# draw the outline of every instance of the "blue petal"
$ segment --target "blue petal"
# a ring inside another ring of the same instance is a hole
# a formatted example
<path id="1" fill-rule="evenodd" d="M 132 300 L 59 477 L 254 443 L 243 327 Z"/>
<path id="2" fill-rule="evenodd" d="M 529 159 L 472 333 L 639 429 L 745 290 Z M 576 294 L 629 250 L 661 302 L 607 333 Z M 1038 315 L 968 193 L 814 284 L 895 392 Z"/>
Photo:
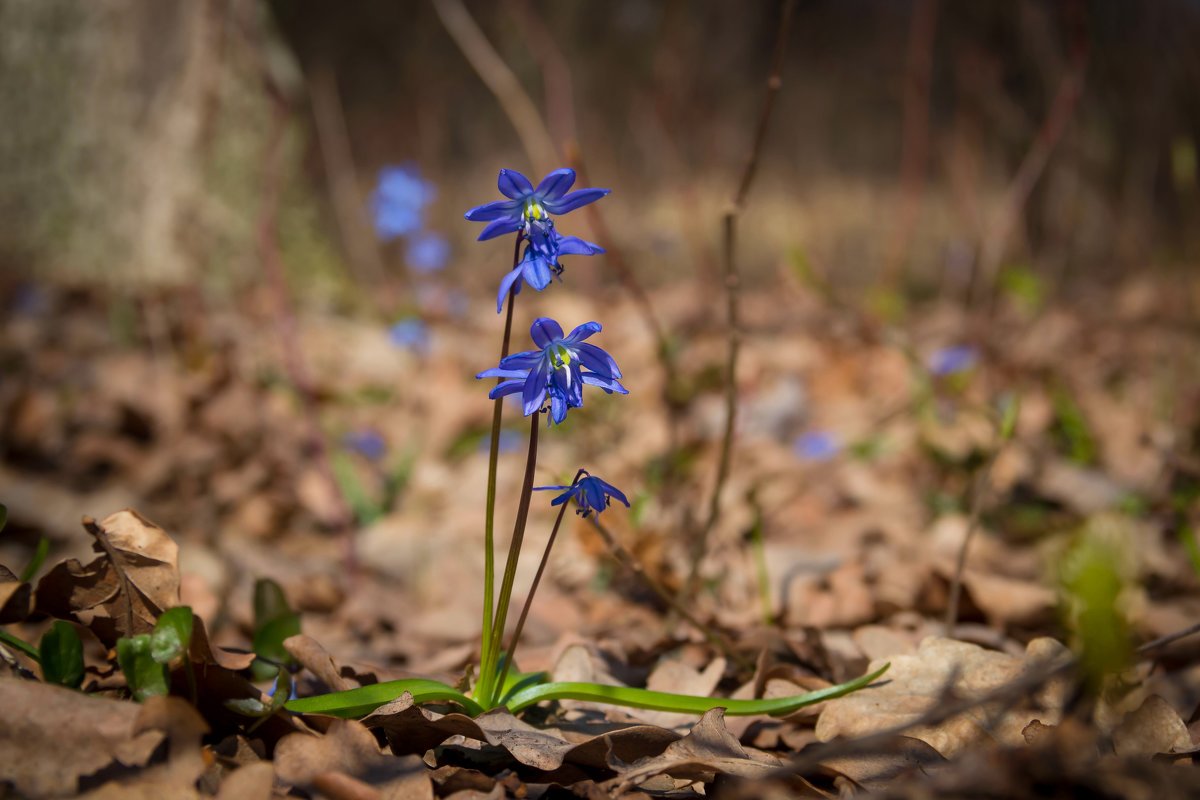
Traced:
<path id="1" fill-rule="evenodd" d="M 576 191 L 566 195 L 560 199 L 543 201 L 543 204 L 548 211 L 555 214 L 564 214 L 600 199 L 611 192 L 607 189 L 597 189 L 591 188 Z"/>
<path id="2" fill-rule="evenodd" d="M 526 282 L 538 291 L 542 291 L 551 283 L 553 275 L 550 265 L 545 258 L 536 255 L 532 256 L 527 255 L 526 259 L 522 261 L 521 266 Z"/>
<path id="3" fill-rule="evenodd" d="M 581 342 L 602 330 L 601 324 L 595 321 L 591 321 L 575 327 L 565 339 L 565 341 L 573 343 Z"/>
<path id="4" fill-rule="evenodd" d="M 604 487 L 594 480 L 589 481 L 581 481 L 581 484 L 585 484 L 583 493 L 587 498 L 590 507 L 599 511 L 606 506 Z"/>
<path id="5" fill-rule="evenodd" d="M 563 330 L 557 321 L 544 317 L 538 317 L 531 326 L 530 334 L 533 341 L 539 348 L 544 349 L 552 343 L 563 338 Z"/>
<path id="6" fill-rule="evenodd" d="M 519 378 L 523 379 L 527 377 L 529 369 L 509 369 L 497 367 L 486 370 L 476 375 L 476 379 L 493 378 Z"/>
<path id="7" fill-rule="evenodd" d="M 507 273 L 502 280 L 499 287 L 497 298 L 497 314 L 503 310 L 504 304 L 512 288 L 514 282 L 520 278 L 522 268 L 518 267 Z"/>
<path id="8" fill-rule="evenodd" d="M 519 219 L 519 211 L 521 204 L 519 200 L 505 200 L 503 201 L 494 201 L 471 209 L 463 216 L 470 221 L 491 221 L 507 216 L 514 216 L 513 212 L 518 212 L 514 215 Z"/>
<path id="9" fill-rule="evenodd" d="M 587 368 L 606 378 L 621 378 L 622 374 L 615 361 L 607 352 L 595 345 L 583 341 L 575 344 L 572 348 L 578 355 L 580 359 Z"/>
<path id="10" fill-rule="evenodd" d="M 589 372 L 582 373 L 582 383 L 596 386 L 608 393 L 629 394 L 628 390 L 616 380 L 606 380 L 599 376 Z"/>
<path id="11" fill-rule="evenodd" d="M 605 492 L 611 497 L 623 503 L 626 507 L 630 507 L 630 503 L 625 495 L 618 489 L 612 485 L 601 479 L 597 478 L 605 487 Z"/>
<path id="12" fill-rule="evenodd" d="M 541 359 L 526 379 L 522 395 L 524 416 L 529 416 L 537 412 L 544 403 L 548 381 L 548 364 L 546 359 Z"/>
<path id="13" fill-rule="evenodd" d="M 532 487 L 532 491 L 553 490 L 564 490 L 572 488 L 566 485 L 548 485 L 546 486 L 536 487 Z"/>
<path id="14" fill-rule="evenodd" d="M 501 169 L 498 178 L 498 188 L 501 193 L 514 200 L 521 200 L 533 193 L 533 187 L 529 180 L 522 174 L 514 170 Z"/>
<path id="15" fill-rule="evenodd" d="M 551 395 L 551 416 L 555 424 L 561 424 L 564 420 L 568 411 L 568 404 L 558 393 Z"/>
<path id="16" fill-rule="evenodd" d="M 522 390 L 525 380 L 508 380 L 499 384 L 489 391 L 489 399 L 495 399 L 505 396 L 510 395 Z"/>
<path id="17" fill-rule="evenodd" d="M 606 252 L 603 248 L 596 244 L 579 238 L 574 236 L 567 236 L 565 237 L 559 237 L 557 243 L 559 255 L 589 255 L 602 254 Z"/>
<path id="18" fill-rule="evenodd" d="M 506 369 L 523 369 L 527 371 L 531 369 L 544 357 L 540 350 L 534 351 L 525 351 L 507 356 L 498 363 L 500 367 Z"/>
<path id="19" fill-rule="evenodd" d="M 576 492 L 576 487 L 564 487 L 568 490 L 563 493 L 552 500 L 551 505 L 554 506 L 560 505 L 568 501 Z"/>
<path id="20" fill-rule="evenodd" d="M 563 168 L 551 172 L 542 179 L 534 193 L 542 201 L 559 199 L 570 189 L 576 178 L 575 170 Z"/>
<path id="21" fill-rule="evenodd" d="M 519 217 L 502 217 L 488 224 L 478 236 L 477 241 L 485 241 L 502 235 L 520 230 L 522 226 L 522 222 Z"/>

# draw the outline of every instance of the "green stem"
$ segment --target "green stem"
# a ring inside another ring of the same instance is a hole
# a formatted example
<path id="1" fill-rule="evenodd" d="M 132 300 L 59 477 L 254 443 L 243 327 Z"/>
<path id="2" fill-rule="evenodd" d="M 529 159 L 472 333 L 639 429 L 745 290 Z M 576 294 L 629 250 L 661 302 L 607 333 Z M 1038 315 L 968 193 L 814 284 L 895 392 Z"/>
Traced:
<path id="1" fill-rule="evenodd" d="M 4 630 L 0 630 L 0 643 L 7 644 L 19 650 L 36 662 L 40 664 L 40 654 L 37 648 Z"/>
<path id="2" fill-rule="evenodd" d="M 509 645 L 504 664 L 496 685 L 502 692 L 509 671 L 514 659 L 515 650 L 518 644 L 535 594 L 547 565 L 550 553 L 556 538 L 569 503 L 564 501 L 561 505 L 548 540 L 543 552 L 538 568 L 528 593 Z M 571 487 L 575 486 L 583 475 L 587 474 L 585 470 L 581 468 L 577 472 L 571 483 Z"/>
<path id="3" fill-rule="evenodd" d="M 485 520 L 485 566 L 480 658 L 481 670 L 477 684 L 476 694 L 482 696 L 492 691 L 491 674 L 481 668 L 491 661 L 495 568 L 494 527 L 500 434 L 503 412 L 503 398 L 499 397 L 494 401 L 492 425 L 490 438 Z M 515 297 L 515 291 L 510 291 L 508 298 L 505 324 L 502 342 L 500 361 L 509 354 Z M 520 246 L 523 236 L 519 231 L 515 240 L 513 261 L 514 269 L 519 260 Z"/>
<path id="4" fill-rule="evenodd" d="M 487 694 L 479 694 L 478 699 L 487 707 L 493 707 L 499 686 L 490 680 L 496 673 L 499 651 L 501 645 L 517 567 L 527 521 L 537 456 L 538 437 L 540 426 L 541 412 L 537 411 L 530 416 L 530 433 L 527 460 L 524 477 L 513 534 L 509 544 L 509 551 L 492 629 L 490 633 L 489 661 L 483 664 L 481 677 L 489 681 Z"/>

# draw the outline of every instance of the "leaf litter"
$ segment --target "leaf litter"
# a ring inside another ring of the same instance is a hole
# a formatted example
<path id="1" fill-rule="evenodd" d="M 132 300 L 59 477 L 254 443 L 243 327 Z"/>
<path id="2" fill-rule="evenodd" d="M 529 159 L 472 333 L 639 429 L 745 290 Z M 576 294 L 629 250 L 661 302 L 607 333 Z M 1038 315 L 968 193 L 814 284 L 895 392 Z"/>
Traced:
<path id="1" fill-rule="evenodd" d="M 1063 596 L 1051 567 L 1090 535 L 1124 547 L 1119 603 L 1136 641 L 1147 641 L 1195 622 L 1197 577 L 1173 528 L 1197 519 L 1170 494 L 1192 484 L 1187 438 L 1200 422 L 1185 402 L 1161 414 L 1163 370 L 1191 345 L 1182 329 L 1091 318 L 1084 309 L 1056 309 L 1034 320 L 1006 310 L 987 333 L 983 370 L 924 399 L 911 367 L 895 348 L 818 311 L 793 287 L 804 316 L 782 319 L 775 304 L 746 296 L 755 315 L 742 372 L 746 440 L 737 453 L 726 508 L 699 573 L 712 590 L 698 597 L 696 615 L 715 624 L 759 670 L 752 674 L 723 659 L 695 630 L 672 617 L 582 524 L 570 523 L 528 627 L 521 666 L 612 683 L 738 697 L 793 695 L 891 663 L 891 671 L 872 687 L 783 719 L 683 718 L 568 701 L 515 716 L 500 711 L 477 718 L 400 697 L 357 722 L 277 713 L 257 718 L 231 711 L 230 702 L 271 710 L 273 681 L 254 680 L 254 580 L 277 581 L 303 632 L 278 642 L 302 695 L 420 675 L 455 683 L 472 659 L 479 566 L 473 559 L 483 458 L 455 441 L 481 425 L 486 413 L 453 360 L 473 331 L 435 327 L 441 363 L 420 386 L 402 384 L 414 356 L 366 346 L 352 369 L 342 369 L 334 340 L 375 335 L 350 320 L 305 319 L 327 428 L 376 427 L 395 450 L 417 453 L 397 504 L 374 511 L 361 542 L 378 560 L 354 581 L 342 582 L 327 529 L 331 513 L 310 473 L 296 410 L 262 375 L 279 361 L 255 330 L 254 309 L 191 320 L 178 334 L 197 359 L 154 363 L 144 350 L 110 348 L 95 323 L 100 305 L 82 306 L 75 327 L 52 335 L 36 326 L 0 343 L 15 374 L 1 397 L 3 498 L 21 537 L 0 543 L 0 625 L 35 646 L 53 618 L 78 626 L 85 658 L 84 694 L 38 682 L 39 666 L 27 653 L 0 640 L 7 677 L 0 678 L 0 780 L 25 796 L 262 796 L 292 792 L 335 797 L 636 796 L 641 792 L 759 797 L 871 792 L 906 797 L 915 785 L 950 797 L 984 784 L 1003 794 L 1032 794 L 1034 785 L 1153 790 L 1166 796 L 1196 794 L 1184 780 L 1196 746 L 1197 643 L 1186 638 L 1133 660 L 1090 709 L 1067 671 L 1006 697 L 1004 689 L 1066 660 Z M 582 458 L 634 483 L 666 439 L 653 391 L 640 391 L 638 424 L 546 445 L 546 483 Z M 941 619 L 969 518 L 971 469 L 993 444 L 980 405 L 1011 385 L 1023 396 L 1017 436 L 998 456 L 963 581 L 960 621 L 947 638 Z M 152 634 L 164 611 L 183 605 L 199 610 L 186 656 L 164 665 L 169 694 L 133 704 L 112 650 L 119 638 Z M 677 590 L 687 569 L 679 519 L 665 499 L 640 498 L 637 522 L 618 521 L 613 532 L 651 575 Z M 718 360 L 721 346 L 686 287 L 663 292 L 662 306 L 688 338 L 689 358 Z M 682 425 L 694 458 L 673 492 L 695 492 L 712 466 L 711 426 L 703 391 Z M 817 465 L 798 461 L 792 440 L 810 429 L 833 429 L 860 454 Z M 958 309 L 942 308 L 902 332 L 919 348 L 972 332 Z M 18 568 L 44 533 L 61 561 L 24 582 Z M 47 374 L 29 355 L 49 345 L 88 367 L 75 373 Z M 745 536 L 758 517 L 765 533 L 765 593 Z M 630 367 L 654 364 L 647 343 L 613 334 Z M 554 314 L 587 315 L 585 298 L 547 298 Z M 351 471 L 370 494 L 381 478 L 368 462 L 351 459 Z M 85 523 L 85 537 L 63 519 L 130 505 L 139 507 Z M 88 407 L 62 403 L 57 390 L 91 391 Z M 355 393 L 385 392 L 387 404 L 348 402 Z M 1047 362 L 1048 340 L 1078 357 Z M 419 432 L 403 422 L 424 415 L 432 424 Z M 215 347 L 217 325 L 231 344 Z"/>

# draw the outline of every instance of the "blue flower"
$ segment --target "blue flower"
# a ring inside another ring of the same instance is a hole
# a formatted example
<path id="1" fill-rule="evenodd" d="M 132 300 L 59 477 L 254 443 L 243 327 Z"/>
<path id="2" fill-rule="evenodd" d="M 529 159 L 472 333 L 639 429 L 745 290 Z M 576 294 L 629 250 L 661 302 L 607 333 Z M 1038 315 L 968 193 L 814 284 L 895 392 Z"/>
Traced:
<path id="1" fill-rule="evenodd" d="M 956 345 L 937 350 L 930 357 L 928 361 L 929 371 L 934 375 L 939 377 L 966 372 L 973 368 L 978 360 L 978 351 L 970 345 Z"/>
<path id="2" fill-rule="evenodd" d="M 438 271 L 444 268 L 449 258 L 450 252 L 450 246 L 445 237 L 440 234 L 432 232 L 422 232 L 408 242 L 405 253 L 405 259 L 408 266 L 415 272 L 424 274 Z"/>
<path id="3" fill-rule="evenodd" d="M 576 178 L 574 170 L 563 168 L 549 173 L 535 189 L 527 178 L 519 172 L 505 169 L 499 170 L 498 189 L 509 200 L 497 201 L 473 208 L 465 214 L 466 220 L 489 223 L 477 238 L 481 241 L 520 230 L 529 233 L 528 227 L 533 222 L 546 219 L 550 214 L 561 215 L 593 202 L 611 193 L 609 189 L 583 189 L 568 193 Z"/>
<path id="4" fill-rule="evenodd" d="M 795 439 L 793 449 L 796 456 L 802 459 L 814 461 L 826 461 L 837 455 L 841 448 L 839 443 L 833 435 L 824 431 L 810 431 L 802 434 Z"/>
<path id="5" fill-rule="evenodd" d="M 534 487 L 534 491 L 551 490 L 566 490 L 550 502 L 552 506 L 560 505 L 571 499 L 575 500 L 578 507 L 576 512 L 586 518 L 593 511 L 598 515 L 605 510 L 614 498 L 629 508 L 630 503 L 624 494 L 614 486 L 598 477 L 586 474 L 571 486 L 561 485 Z"/>
<path id="6" fill-rule="evenodd" d="M 393 345 L 411 350 L 416 352 L 423 353 L 428 350 L 429 342 L 429 334 L 427 325 L 420 319 L 413 317 L 408 317 L 397 322 L 389 329 L 389 340 Z"/>
<path id="7" fill-rule="evenodd" d="M 621 373 L 615 361 L 606 351 L 584 340 L 603 329 L 598 322 L 583 323 L 565 336 L 559 323 L 549 318 L 537 318 L 531 326 L 531 337 L 539 349 L 511 355 L 501 360 L 498 367 L 479 373 L 476 378 L 500 378 L 505 379 L 488 393 L 491 399 L 521 392 L 524 416 L 539 412 L 549 400 L 552 421 L 559 424 L 565 419 L 568 409 L 583 406 L 583 384 L 595 385 L 608 393 L 628 394 L 619 381 Z"/>
<path id="8" fill-rule="evenodd" d="M 497 312 L 502 312 L 505 300 L 511 290 L 513 294 L 519 293 L 521 286 L 519 281 L 523 276 L 525 283 L 540 292 L 548 286 L 552 278 L 561 274 L 563 269 L 558 260 L 562 255 L 592 255 L 606 252 L 600 246 L 573 236 L 561 236 L 557 232 L 551 219 L 533 221 L 529 226 L 528 241 L 522 259 L 513 270 L 501 280 L 497 297 Z"/>
<path id="9" fill-rule="evenodd" d="M 423 179 L 416 165 L 411 163 L 396 167 L 385 167 L 380 171 L 378 186 L 372 194 L 370 202 L 377 233 L 384 241 L 416 233 L 423 226 L 423 211 L 425 206 L 432 201 L 436 194 L 436 187 L 430 182 Z"/>
<path id="10" fill-rule="evenodd" d="M 347 449 L 358 453 L 370 461 L 378 461 L 385 455 L 387 447 L 383 437 L 376 431 L 365 429 L 345 434 L 342 440 L 342 444 Z"/>

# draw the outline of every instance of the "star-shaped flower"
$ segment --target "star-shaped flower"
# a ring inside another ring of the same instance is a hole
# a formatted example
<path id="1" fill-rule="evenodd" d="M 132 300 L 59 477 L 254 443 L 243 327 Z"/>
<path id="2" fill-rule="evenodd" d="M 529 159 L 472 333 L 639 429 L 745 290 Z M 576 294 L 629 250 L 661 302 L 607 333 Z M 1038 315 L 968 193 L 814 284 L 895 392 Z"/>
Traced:
<path id="1" fill-rule="evenodd" d="M 611 190 L 590 188 L 567 193 L 577 177 L 573 169 L 564 168 L 550 172 L 535 188 L 524 175 L 513 170 L 501 169 L 498 180 L 498 189 L 508 200 L 496 201 L 473 208 L 465 214 L 466 220 L 489 223 L 477 239 L 481 241 L 524 229 L 528 235 L 529 223 L 546 219 L 550 214 L 561 215 L 593 202 L 609 194 Z"/>
<path id="2" fill-rule="evenodd" d="M 539 412 L 549 401 L 552 421 L 559 424 L 565 419 L 568 409 L 583 406 L 583 384 L 596 386 L 608 393 L 628 394 L 628 390 L 619 383 L 621 373 L 614 359 L 601 348 L 584 340 L 603 329 L 598 322 L 588 322 L 578 326 L 565 336 L 562 328 L 554 319 L 538 318 L 533 322 L 530 331 L 532 339 L 539 349 L 511 355 L 501 360 L 498 367 L 479 373 L 476 378 L 500 378 L 505 379 L 488 393 L 492 399 L 520 392 L 525 416 Z"/>
<path id="3" fill-rule="evenodd" d="M 561 485 L 534 487 L 534 491 L 549 490 L 566 490 L 552 500 L 551 505 L 558 506 L 573 498 L 577 504 L 577 513 L 586 518 L 592 511 L 598 515 L 605 510 L 614 498 L 629 508 L 630 503 L 624 494 L 611 484 L 596 476 L 586 474 L 571 486 Z"/>

